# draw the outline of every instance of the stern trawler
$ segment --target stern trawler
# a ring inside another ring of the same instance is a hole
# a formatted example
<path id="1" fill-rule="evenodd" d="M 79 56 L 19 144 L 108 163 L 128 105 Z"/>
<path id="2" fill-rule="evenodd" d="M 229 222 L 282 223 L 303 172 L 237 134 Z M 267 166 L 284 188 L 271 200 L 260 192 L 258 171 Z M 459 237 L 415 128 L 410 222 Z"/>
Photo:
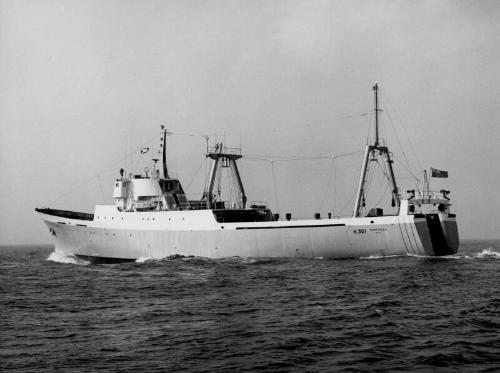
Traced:
<path id="1" fill-rule="evenodd" d="M 179 179 L 169 174 L 166 159 L 166 129 L 162 126 L 162 176 L 156 166 L 159 159 L 153 159 L 153 171 L 146 168 L 144 173 L 126 176 L 123 168 L 114 184 L 113 197 L 116 204 L 96 206 L 93 214 L 48 208 L 36 208 L 49 230 L 57 250 L 94 263 L 132 261 L 142 258 L 160 259 L 175 255 L 215 258 L 232 257 L 299 257 L 352 258 L 401 255 L 440 256 L 455 254 L 460 246 L 455 213 L 451 213 L 449 191 L 431 192 L 426 173 L 422 190 L 411 190 L 401 194 L 394 175 L 392 154 L 379 136 L 379 117 L 378 86 L 377 82 L 374 86 L 375 139 L 366 145 L 352 217 L 320 218 L 318 213 L 314 219 L 292 220 L 289 213 L 282 220 L 264 204 L 247 204 L 247 198 L 237 163 L 242 156 L 240 151 L 227 148 L 222 142 L 207 150 L 206 156 L 212 163 L 207 185 L 200 199 L 191 200 L 187 198 Z M 394 214 L 384 215 L 382 208 L 374 207 L 367 211 L 365 201 L 368 170 L 374 157 L 385 163 L 390 184 Z M 223 201 L 214 186 L 223 168 L 228 169 L 236 181 L 236 201 Z M 431 169 L 432 177 L 447 177 L 447 172 Z"/>

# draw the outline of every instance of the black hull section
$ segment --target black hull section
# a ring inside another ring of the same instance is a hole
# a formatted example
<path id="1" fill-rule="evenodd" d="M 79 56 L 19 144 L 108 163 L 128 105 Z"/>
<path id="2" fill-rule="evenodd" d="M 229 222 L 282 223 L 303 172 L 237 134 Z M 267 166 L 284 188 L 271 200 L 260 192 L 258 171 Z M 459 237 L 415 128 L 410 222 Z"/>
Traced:
<path id="1" fill-rule="evenodd" d="M 438 214 L 428 214 L 426 217 L 427 224 L 429 231 L 433 249 L 434 255 L 438 256 L 453 255 L 458 251 L 458 234 L 455 221 L 454 223 L 448 222 L 444 224 L 442 223 Z M 451 229 L 453 224 L 454 229 Z"/>
<path id="2" fill-rule="evenodd" d="M 134 259 L 117 258 L 105 257 L 94 256 L 80 255 L 76 254 L 75 256 L 80 259 L 87 261 L 93 264 L 113 264 L 130 262 L 134 262 L 136 260 Z"/>
<path id="3" fill-rule="evenodd" d="M 36 208 L 35 211 L 41 213 L 54 216 L 71 219 L 82 220 L 92 221 L 94 218 L 94 214 L 92 214 L 81 212 L 71 211 L 65 210 L 61 210 L 46 208 Z"/>

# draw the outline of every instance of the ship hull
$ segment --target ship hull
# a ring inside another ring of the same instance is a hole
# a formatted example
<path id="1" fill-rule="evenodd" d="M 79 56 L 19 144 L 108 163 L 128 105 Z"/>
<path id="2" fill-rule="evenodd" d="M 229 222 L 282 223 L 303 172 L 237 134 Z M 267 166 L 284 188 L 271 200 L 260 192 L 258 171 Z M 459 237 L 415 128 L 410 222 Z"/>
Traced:
<path id="1" fill-rule="evenodd" d="M 139 212 L 133 214 L 133 221 L 127 213 L 114 212 L 107 214 L 105 209 L 92 221 L 68 218 L 42 213 L 44 222 L 48 226 L 57 250 L 95 262 L 124 261 L 145 258 L 160 259 L 175 255 L 215 258 L 234 257 L 317 257 L 339 259 L 379 256 L 408 255 L 436 256 L 455 254 L 458 249 L 458 236 L 455 219 L 439 214 L 416 216 L 383 216 L 379 217 L 234 223 L 220 223 L 215 220 L 211 211 Z"/>

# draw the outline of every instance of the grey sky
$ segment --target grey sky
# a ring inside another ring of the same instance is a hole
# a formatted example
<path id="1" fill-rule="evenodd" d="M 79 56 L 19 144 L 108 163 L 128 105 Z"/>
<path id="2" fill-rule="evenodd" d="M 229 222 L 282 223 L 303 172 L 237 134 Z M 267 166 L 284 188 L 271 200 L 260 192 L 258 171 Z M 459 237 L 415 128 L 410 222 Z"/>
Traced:
<path id="1" fill-rule="evenodd" d="M 244 153 L 258 155 L 295 155 L 308 156 L 343 153 L 362 149 L 370 120 L 365 114 L 372 108 L 371 86 L 377 79 L 382 87 L 384 110 L 382 121 L 391 149 L 402 159 L 400 145 L 390 134 L 395 126 L 401 143 L 416 168 L 432 166 L 450 171 L 450 179 L 433 181 L 436 188 L 450 188 L 462 237 L 498 237 L 500 172 L 496 163 L 500 158 L 500 67 L 500 1 L 72 1 L 0 1 L 0 244 L 49 242 L 48 232 L 32 210 L 39 205 L 92 212 L 95 203 L 111 203 L 112 183 L 122 165 L 130 172 L 130 160 L 114 163 L 155 136 L 161 123 L 177 134 L 224 134 L 238 144 L 241 136 Z M 324 200 L 332 163 L 327 161 L 278 164 L 276 170 L 280 209 L 309 217 L 316 210 L 326 213 L 333 204 L 333 182 Z M 169 140 L 170 167 L 178 172 L 186 188 L 203 160 L 204 138 L 174 135 Z M 269 164 L 246 161 L 240 166 L 251 199 L 266 200 L 276 208 Z M 357 185 L 360 156 L 336 161 L 336 210 L 347 201 Z M 189 192 L 201 193 L 202 180 L 195 179 Z M 418 156 L 417 162 L 406 137 L 407 133 Z M 403 188 L 407 179 L 400 173 Z"/>

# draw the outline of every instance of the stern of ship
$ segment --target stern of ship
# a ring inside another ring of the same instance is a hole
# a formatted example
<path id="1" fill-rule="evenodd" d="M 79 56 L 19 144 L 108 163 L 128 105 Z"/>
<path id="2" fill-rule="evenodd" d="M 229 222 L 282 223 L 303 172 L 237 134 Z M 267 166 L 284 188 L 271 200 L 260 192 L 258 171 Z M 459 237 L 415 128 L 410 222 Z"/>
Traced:
<path id="1" fill-rule="evenodd" d="M 450 212 L 450 204 L 446 194 L 441 197 L 434 195 L 432 197 L 420 198 L 412 198 L 401 201 L 401 206 L 400 215 L 412 216 L 419 239 L 426 255 L 431 256 L 440 256 L 453 255 L 457 253 L 459 248 L 459 237 L 456 216 Z"/>

